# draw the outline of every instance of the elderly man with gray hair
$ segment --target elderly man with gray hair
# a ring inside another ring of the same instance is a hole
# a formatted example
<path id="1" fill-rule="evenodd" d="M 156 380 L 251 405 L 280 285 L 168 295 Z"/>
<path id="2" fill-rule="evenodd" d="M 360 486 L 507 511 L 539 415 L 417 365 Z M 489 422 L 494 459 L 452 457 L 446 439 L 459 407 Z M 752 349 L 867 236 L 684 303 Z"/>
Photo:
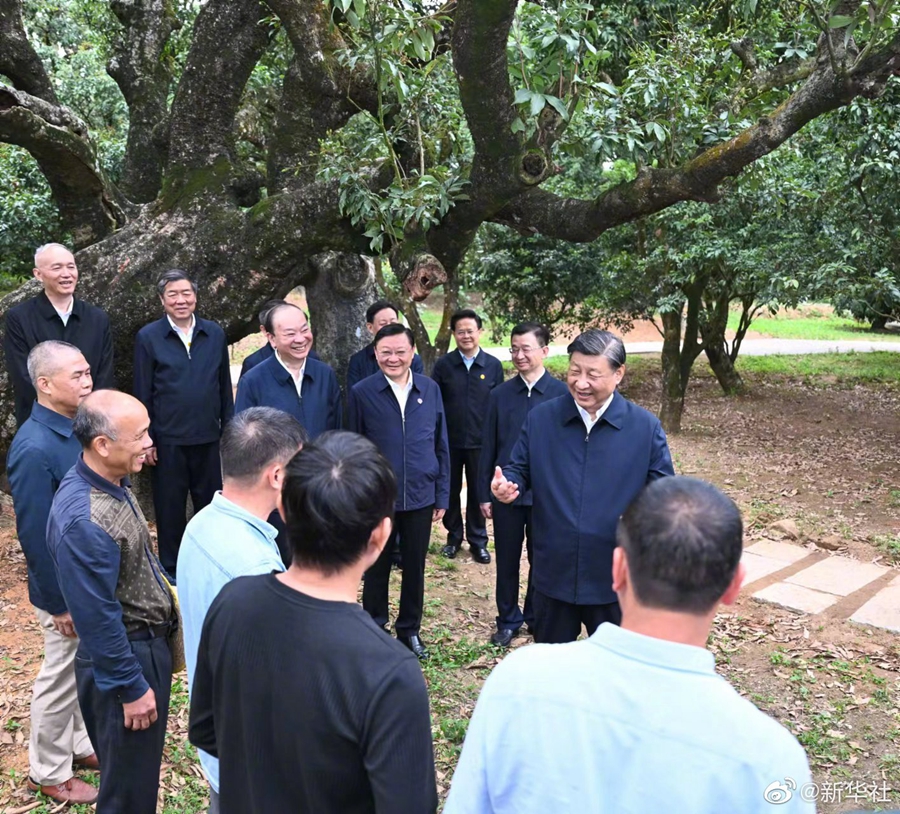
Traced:
<path id="1" fill-rule="evenodd" d="M 602 622 L 620 623 L 621 613 L 612 582 L 612 564 L 617 520 L 648 482 L 674 473 L 666 438 L 657 416 L 623 398 L 616 390 L 625 373 L 625 349 L 621 338 L 607 331 L 588 330 L 568 345 L 569 361 L 567 380 L 569 395 L 539 405 L 530 412 L 506 467 L 496 467 L 491 489 L 498 502 L 511 503 L 525 490 L 533 491 L 533 569 L 535 641 L 547 643 L 575 642 L 583 624 L 590 636 Z"/>
<path id="2" fill-rule="evenodd" d="M 179 596 L 183 622 L 189 689 L 193 686 L 201 631 L 208 609 L 224 585 L 237 577 L 285 571 L 285 567 L 276 539 L 278 530 L 267 521 L 277 507 L 288 461 L 308 439 L 306 431 L 293 416 L 271 407 L 251 407 L 237 414 L 225 428 L 220 445 L 223 487 L 210 504 L 193 517 L 187 526 L 178 556 Z M 219 760 L 200 749 L 200 761 L 211 788 L 210 813 L 219 814 Z"/>
<path id="3" fill-rule="evenodd" d="M 196 316 L 197 286 L 187 273 L 178 269 L 170 269 L 159 278 L 157 290 L 164 312 L 162 318 L 143 327 L 136 336 L 134 363 L 134 395 L 146 406 L 151 422 L 150 434 L 156 445 L 148 452 L 147 462 L 152 468 L 153 501 L 156 517 L 160 560 L 170 577 L 175 578 L 178 550 L 187 520 L 186 505 L 189 493 L 195 513 L 205 507 L 222 484 L 219 462 L 219 439 L 234 410 L 228 346 L 224 331 L 217 323 Z"/>
<path id="4" fill-rule="evenodd" d="M 20 427 L 29 417 L 37 394 L 27 371 L 27 358 L 31 349 L 41 342 L 52 340 L 68 342 L 81 351 L 91 367 L 94 384 L 98 389 L 114 387 L 113 350 L 109 319 L 105 312 L 76 298 L 74 294 L 79 276 L 74 256 L 64 245 L 49 242 L 35 251 L 33 274 L 44 289 L 39 295 L 12 308 L 6 315 L 6 327 L 3 345 L 7 369 L 14 390 L 16 424 Z"/>
<path id="5" fill-rule="evenodd" d="M 70 343 L 47 341 L 37 344 L 27 356 L 27 368 L 38 399 L 13 440 L 6 464 L 14 503 L 18 538 L 27 561 L 29 600 L 34 607 L 44 638 L 44 660 L 33 687 L 31 707 L 31 733 L 29 745 L 29 788 L 62 803 L 93 803 L 97 796 L 96 788 L 73 775 L 73 764 L 95 769 L 99 766 L 78 706 L 74 662 L 78 639 L 47 545 L 46 528 L 53 497 L 64 477 L 77 461 L 82 447 L 73 433 L 73 420 L 79 405 L 92 391 L 91 369 L 81 351 Z"/>

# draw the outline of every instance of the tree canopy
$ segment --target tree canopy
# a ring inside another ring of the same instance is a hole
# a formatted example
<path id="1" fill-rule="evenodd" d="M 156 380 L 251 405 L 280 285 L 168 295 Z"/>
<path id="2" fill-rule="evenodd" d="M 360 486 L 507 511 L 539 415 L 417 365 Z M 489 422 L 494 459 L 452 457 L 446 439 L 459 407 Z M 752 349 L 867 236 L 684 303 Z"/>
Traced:
<path id="1" fill-rule="evenodd" d="M 306 284 L 320 349 L 333 361 L 343 360 L 362 340 L 345 326 L 358 323 L 377 271 L 363 255 L 388 258 L 401 296 L 413 302 L 446 283 L 448 310 L 456 300 L 461 263 L 484 222 L 578 244 L 686 200 L 708 205 L 720 199 L 724 184 L 817 118 L 861 98 L 877 99 L 900 66 L 900 36 L 894 2 L 871 0 L 644 2 L 465 0 L 440 4 L 423 0 L 110 0 L 0 0 L 0 141 L 28 152 L 48 186 L 59 217 L 58 230 L 78 249 L 81 295 L 107 309 L 113 319 L 122 384 L 128 380 L 132 336 L 155 308 L 154 280 L 166 267 L 184 267 L 198 280 L 202 313 L 221 322 L 232 340 L 254 330 L 254 313 L 264 300 Z M 625 162 L 631 169 L 613 182 L 587 183 L 596 173 L 563 172 L 566 156 L 593 166 Z M 78 82 L 103 60 L 110 81 Z M 31 284 L 6 297 L 4 309 L 34 293 Z M 6 444 L 10 438 L 9 404 L 2 400 Z"/>

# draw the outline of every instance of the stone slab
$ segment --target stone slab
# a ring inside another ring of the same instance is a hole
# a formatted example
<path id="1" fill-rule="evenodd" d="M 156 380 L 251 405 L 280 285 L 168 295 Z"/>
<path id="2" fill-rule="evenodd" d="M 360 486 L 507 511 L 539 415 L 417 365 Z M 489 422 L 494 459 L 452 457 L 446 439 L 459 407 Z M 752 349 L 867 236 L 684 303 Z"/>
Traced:
<path id="1" fill-rule="evenodd" d="M 802 559 L 813 552 L 801 546 L 788 543 L 765 540 L 763 540 L 745 549 L 745 551 L 754 554 L 781 561 L 787 564 L 792 564 Z"/>
<path id="2" fill-rule="evenodd" d="M 861 607 L 850 617 L 851 621 L 900 633 L 900 577 L 897 577 L 881 590 Z"/>
<path id="3" fill-rule="evenodd" d="M 868 563 L 863 563 L 844 557 L 829 557 L 789 577 L 784 581 L 800 586 L 844 597 L 862 588 L 888 571 L 887 568 Z"/>
<path id="4" fill-rule="evenodd" d="M 785 582 L 778 582 L 753 594 L 753 597 L 770 603 L 811 614 L 820 613 L 838 601 L 839 597 L 835 595 L 814 590 Z"/>
<path id="5" fill-rule="evenodd" d="M 741 559 L 746 571 L 744 585 L 748 585 L 771 574 L 784 569 L 790 564 L 785 561 L 745 551 Z"/>

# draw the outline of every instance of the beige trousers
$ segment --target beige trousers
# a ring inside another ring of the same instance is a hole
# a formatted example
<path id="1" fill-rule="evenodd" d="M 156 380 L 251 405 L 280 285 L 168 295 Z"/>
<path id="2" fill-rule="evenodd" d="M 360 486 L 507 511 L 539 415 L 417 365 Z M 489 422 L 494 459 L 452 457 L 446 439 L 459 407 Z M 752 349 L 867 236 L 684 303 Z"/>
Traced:
<path id="1" fill-rule="evenodd" d="M 36 614 L 44 635 L 44 660 L 33 687 L 31 710 L 31 735 L 29 748 L 30 778 L 39 785 L 58 785 L 73 777 L 72 759 L 91 755 L 94 751 L 84 725 L 78 702 L 74 666 L 75 655 L 79 642 L 78 638 L 68 638 L 55 631 L 51 614 L 36 608 Z"/>

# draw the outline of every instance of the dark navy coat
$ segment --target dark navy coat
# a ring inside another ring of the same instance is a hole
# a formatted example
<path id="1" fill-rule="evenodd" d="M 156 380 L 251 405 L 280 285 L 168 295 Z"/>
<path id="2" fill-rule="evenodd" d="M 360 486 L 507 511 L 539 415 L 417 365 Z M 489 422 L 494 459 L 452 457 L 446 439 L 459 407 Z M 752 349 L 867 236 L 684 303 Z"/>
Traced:
<path id="1" fill-rule="evenodd" d="M 66 612 L 67 608 L 58 580 L 56 569 L 47 547 L 46 529 L 53 498 L 62 480 L 80 456 L 82 446 L 72 432 L 73 423 L 71 419 L 34 402 L 30 417 L 21 427 L 14 438 L 7 457 L 7 472 L 13 497 L 18 538 L 27 562 L 29 600 L 32 605 L 54 616 Z"/>
<path id="2" fill-rule="evenodd" d="M 235 409 L 237 413 L 250 407 L 261 406 L 277 408 L 294 416 L 308 432 L 311 439 L 327 431 L 341 428 L 342 409 L 340 388 L 335 374 L 331 367 L 318 360 L 307 356 L 301 389 L 302 397 L 298 397 L 294 379 L 274 355 L 267 360 L 253 368 L 239 379 Z"/>
<path id="3" fill-rule="evenodd" d="M 482 436 L 482 446 L 479 461 L 478 495 L 479 503 L 489 503 L 492 498 L 490 486 L 496 466 L 504 467 L 509 463 L 513 448 L 519 437 L 524 423 L 531 410 L 544 402 L 568 394 L 568 386 L 546 370 L 530 391 L 521 376 L 517 375 L 491 391 Z M 513 505 L 532 506 L 531 490 L 522 492 Z"/>
<path id="4" fill-rule="evenodd" d="M 458 350 L 449 352 L 435 362 L 432 378 L 439 384 L 447 416 L 449 446 L 456 449 L 480 448 L 482 443 L 482 429 L 487 408 L 490 391 L 504 381 L 503 367 L 499 360 L 479 349 L 470 370 L 466 368 L 462 355 Z"/>
<path id="5" fill-rule="evenodd" d="M 271 345 L 267 342 L 245 358 L 241 366 L 240 376 L 242 376 L 250 370 L 275 355 Z M 307 358 L 320 359 L 315 349 L 311 349 Z"/>
<path id="6" fill-rule="evenodd" d="M 371 440 L 391 463 L 398 481 L 398 494 L 395 511 L 409 511 L 433 505 L 438 509 L 447 509 L 449 505 L 449 451 L 444 410 L 440 392 L 436 384 L 424 375 L 413 374 L 413 385 L 406 404 L 405 417 L 401 414 L 400 406 L 386 377 L 380 372 L 361 381 L 349 391 L 349 428 Z"/>
<path id="7" fill-rule="evenodd" d="M 349 360 L 347 376 L 347 392 L 356 384 L 369 376 L 381 372 L 375 357 L 374 343 L 371 343 L 352 355 Z M 415 353 L 411 366 L 412 373 L 424 374 L 423 364 L 419 355 Z"/>
<path id="8" fill-rule="evenodd" d="M 134 394 L 147 408 L 151 420 L 150 435 L 155 444 L 190 445 L 211 443 L 218 440 L 225 425 L 231 418 L 234 410 L 228 346 L 224 332 L 217 323 L 196 317 L 190 353 L 165 316 L 145 326 L 138 332 L 135 343 Z"/>
<path id="9" fill-rule="evenodd" d="M 612 588 L 612 553 L 615 546 L 615 532 L 619 517 L 647 483 L 674 472 L 665 434 L 656 416 L 615 393 L 607 410 L 588 435 L 571 394 L 545 403 L 530 411 L 507 466 L 503 467 L 504 476 L 522 489 L 533 489 L 533 588 L 550 597 L 573 604 L 607 604 L 618 600 Z"/>

